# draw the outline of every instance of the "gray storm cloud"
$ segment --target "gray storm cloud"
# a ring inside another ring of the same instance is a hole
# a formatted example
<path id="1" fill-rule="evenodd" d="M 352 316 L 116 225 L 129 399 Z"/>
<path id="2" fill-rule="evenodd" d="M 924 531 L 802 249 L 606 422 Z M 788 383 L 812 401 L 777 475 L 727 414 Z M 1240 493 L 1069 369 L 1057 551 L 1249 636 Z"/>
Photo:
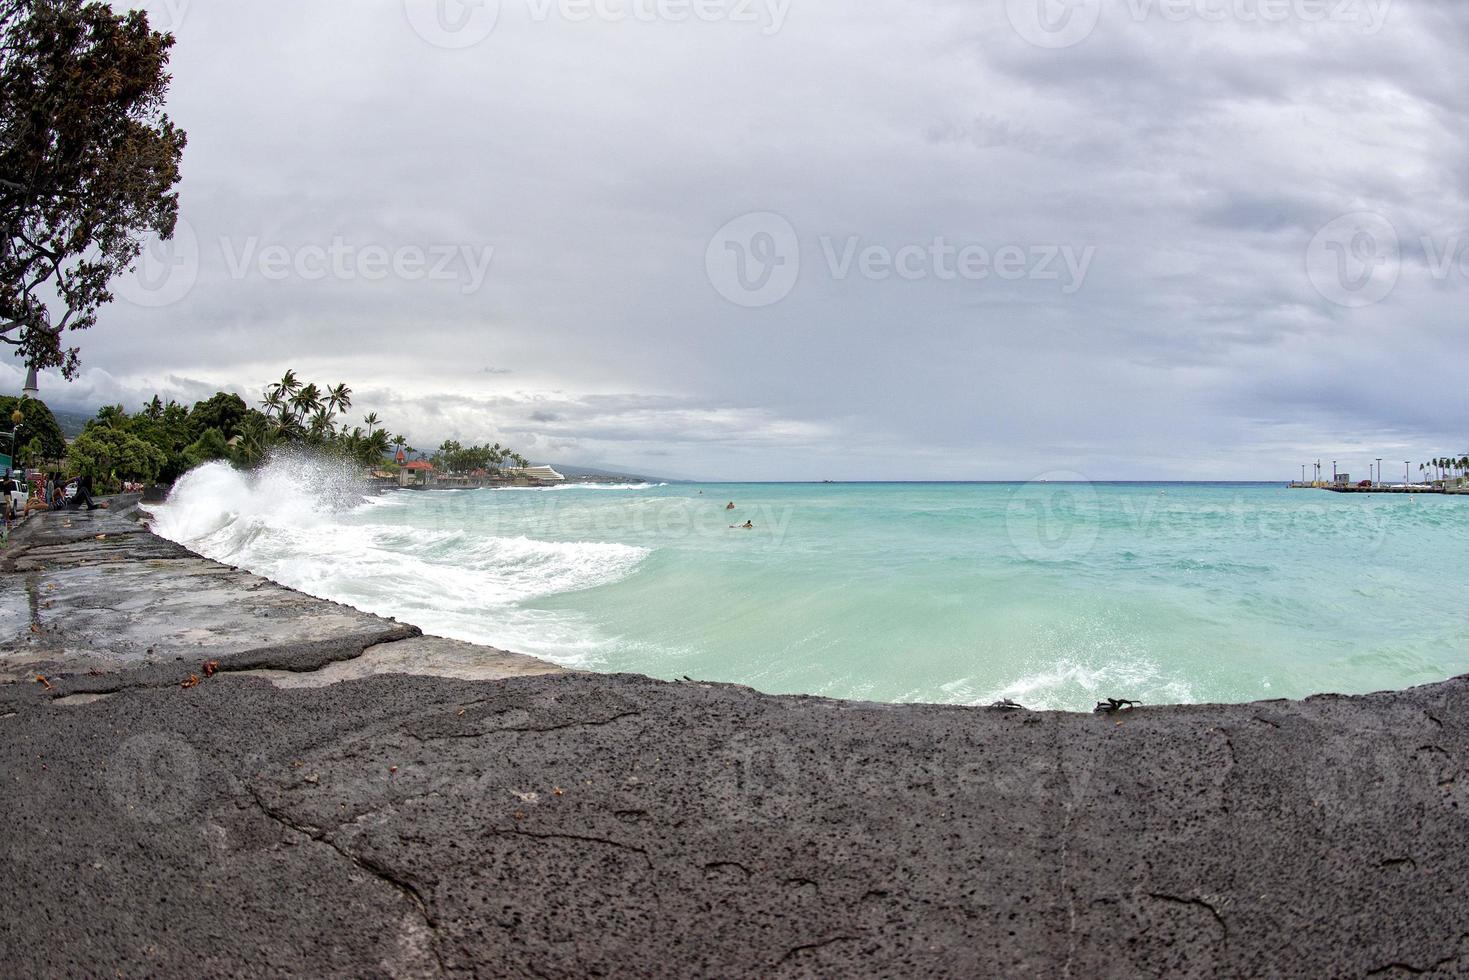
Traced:
<path id="1" fill-rule="evenodd" d="M 502 0 L 494 8 L 428 3 L 158 2 L 147 7 L 177 34 L 171 112 L 188 131 L 181 209 L 198 251 L 154 267 L 181 296 L 120 299 L 82 341 L 85 373 L 77 383 L 43 382 L 52 403 L 89 407 L 162 389 L 189 398 L 224 384 L 252 394 L 290 365 L 320 380 L 344 380 L 417 445 L 448 437 L 499 439 L 550 459 L 736 478 L 1024 478 L 1060 468 L 1099 478 L 1287 478 L 1306 457 L 1457 453 L 1469 396 L 1449 372 L 1469 351 L 1459 307 L 1469 279 L 1465 125 L 1469 9 L 1435 2 L 1284 4 L 1282 20 L 1247 2 L 959 2 L 619 4 Z M 769 213 L 783 220 L 774 235 L 756 222 L 732 242 L 718 235 L 740 216 Z M 935 240 L 972 259 L 968 276 L 933 258 Z M 1332 222 L 1365 211 L 1383 224 Z M 1083 276 L 1059 259 L 1089 255 Z"/>

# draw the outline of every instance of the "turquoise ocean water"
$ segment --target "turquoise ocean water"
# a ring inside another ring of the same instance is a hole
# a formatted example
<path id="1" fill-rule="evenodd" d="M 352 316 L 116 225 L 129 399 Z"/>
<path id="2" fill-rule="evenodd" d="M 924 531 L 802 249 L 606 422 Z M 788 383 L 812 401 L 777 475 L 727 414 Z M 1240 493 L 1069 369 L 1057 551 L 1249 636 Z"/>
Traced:
<path id="1" fill-rule="evenodd" d="M 535 654 L 586 669 L 737 682 L 770 692 L 881 700 L 985 703 L 1007 696 L 1033 707 L 1088 709 L 1099 696 L 1125 696 L 1153 703 L 1235 701 L 1400 687 L 1469 672 L 1469 498 L 1340 495 L 1261 484 L 842 484 L 634 485 L 616 488 L 389 493 L 348 509 L 331 509 L 295 489 L 295 476 L 207 467 L 186 477 L 157 517 L 161 534 L 306 591 L 411 622 L 432 632 Z"/>

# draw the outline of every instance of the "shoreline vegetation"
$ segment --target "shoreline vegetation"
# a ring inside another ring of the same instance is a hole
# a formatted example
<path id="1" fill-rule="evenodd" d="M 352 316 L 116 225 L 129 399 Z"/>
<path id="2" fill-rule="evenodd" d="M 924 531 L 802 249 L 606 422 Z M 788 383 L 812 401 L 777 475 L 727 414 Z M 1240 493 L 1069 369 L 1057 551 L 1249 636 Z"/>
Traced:
<path id="1" fill-rule="evenodd" d="M 58 474 L 65 479 L 88 476 L 99 493 L 114 493 L 134 485 L 148 485 L 157 496 L 191 470 L 213 461 L 248 470 L 262 466 L 274 452 L 299 451 L 355 469 L 361 478 L 377 486 L 531 486 L 547 484 L 546 467 L 532 468 L 527 457 L 498 443 L 466 446 L 455 440 L 445 440 L 432 453 L 420 453 L 403 435 L 390 432 L 376 412 L 367 412 L 359 426 L 344 420 L 353 403 L 353 391 L 345 384 L 323 386 L 301 380 L 291 369 L 278 381 L 266 387 L 256 409 L 237 393 L 222 391 L 189 407 L 156 395 L 138 411 L 131 413 L 122 405 L 105 406 L 68 442 L 44 401 L 29 397 L 0 400 L 0 408 L 17 432 L 14 468 L 33 475 L 32 483 L 39 486 L 44 475 Z"/>
<path id="2" fill-rule="evenodd" d="M 416 628 L 316 599 L 199 557 L 148 532 L 125 497 L 106 512 L 40 515 L 2 559 L 8 682 L 0 685 L 0 771 L 14 843 L 1 861 L 11 885 L 0 898 L 4 961 L 23 972 L 293 973 L 746 974 L 1115 975 L 1122 950 L 1128 972 L 1219 975 L 1452 971 L 1469 960 L 1462 828 L 1469 802 L 1459 762 L 1469 750 L 1469 677 L 1393 693 L 1234 705 L 1148 706 L 1095 715 L 767 696 L 739 686 L 574 673 L 512 654 L 422 637 Z M 437 658 L 443 676 L 408 676 Z M 131 896 L 126 921 L 114 913 L 118 895 Z M 452 676 L 477 662 L 480 680 Z"/>

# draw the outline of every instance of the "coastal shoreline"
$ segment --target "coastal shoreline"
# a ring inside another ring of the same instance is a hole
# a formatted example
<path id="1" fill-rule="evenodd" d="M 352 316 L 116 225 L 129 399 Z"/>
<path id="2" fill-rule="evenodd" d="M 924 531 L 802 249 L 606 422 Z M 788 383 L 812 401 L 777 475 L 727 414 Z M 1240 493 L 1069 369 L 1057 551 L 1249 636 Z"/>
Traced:
<path id="1" fill-rule="evenodd" d="M 12 831 L 0 867 L 12 883 L 0 903 L 0 962 L 39 976 L 72 972 L 573 975 L 589 973 L 813 975 L 852 974 L 1070 976 L 1453 973 L 1469 964 L 1469 859 L 1461 846 L 1469 827 L 1469 676 L 1397 692 L 1232 705 L 1148 706 L 1111 716 L 766 696 L 744 687 L 569 672 L 536 659 L 422 636 L 419 629 L 317 599 L 200 557 L 146 532 L 123 499 L 114 511 L 48 515 L 21 530 L 0 562 L 5 683 L 0 683 L 0 811 Z M 399 672 L 420 661 L 480 674 L 412 676 Z"/>

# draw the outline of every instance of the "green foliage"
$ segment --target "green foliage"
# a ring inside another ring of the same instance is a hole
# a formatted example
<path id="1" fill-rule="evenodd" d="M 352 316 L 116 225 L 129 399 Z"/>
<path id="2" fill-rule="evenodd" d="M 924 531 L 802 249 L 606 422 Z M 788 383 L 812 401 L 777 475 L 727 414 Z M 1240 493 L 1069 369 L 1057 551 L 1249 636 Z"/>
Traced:
<path id="1" fill-rule="evenodd" d="M 456 441 L 446 440 L 432 457 L 435 469 L 443 473 L 465 474 L 480 470 L 495 474 L 501 473 L 508 465 L 525 466 L 527 461 L 520 455 L 502 447 L 497 443 L 489 446 L 473 445 L 466 448 Z"/>
<path id="2" fill-rule="evenodd" d="M 0 431 L 10 432 L 13 426 L 12 415 L 18 406 L 21 410 L 23 418 L 21 431 L 19 461 L 26 466 L 45 459 L 60 459 L 66 456 L 66 443 L 61 429 L 46 404 L 37 399 L 0 396 Z M 0 439 L 0 447 L 9 452 L 9 440 Z"/>
<path id="3" fill-rule="evenodd" d="M 239 466 L 256 466 L 276 447 L 298 447 L 348 460 L 362 467 L 398 469 L 390 459 L 394 447 L 411 452 L 404 437 L 388 432 L 376 412 L 366 414 L 363 426 L 338 426 L 337 418 L 352 407 L 352 391 L 344 383 L 324 388 L 302 381 L 290 370 L 280 381 L 268 387 L 257 411 L 234 393 L 220 392 L 188 409 L 176 402 L 155 397 L 139 411 L 130 415 L 122 405 L 102 407 L 73 444 L 72 465 L 108 486 L 121 477 L 173 481 L 189 469 L 212 461 L 225 460 Z M 525 466 L 524 458 L 497 445 L 463 448 L 448 442 L 455 454 L 439 467 L 453 473 L 482 469 L 498 472 L 507 462 Z M 142 454 L 136 444 L 152 450 Z"/>
<path id="4" fill-rule="evenodd" d="M 107 284 L 136 260 L 149 233 L 171 238 L 177 221 L 179 165 L 186 137 L 163 112 L 170 78 L 166 69 L 173 37 L 151 30 L 144 12 L 114 13 L 108 3 L 78 0 L 0 1 L 0 227 L 5 228 L 5 245 L 0 250 L 0 340 L 36 368 L 59 367 L 68 378 L 77 372 L 77 348 L 62 348 L 62 333 L 92 327 L 102 306 L 113 298 Z"/>
<path id="5" fill-rule="evenodd" d="M 226 441 L 240 434 L 242 423 L 251 411 L 243 398 L 233 393 L 219 392 L 208 400 L 197 402 L 189 414 L 189 425 L 196 436 L 201 436 L 209 429 L 216 429 Z"/>
<path id="6" fill-rule="evenodd" d="M 250 411 L 237 395 L 222 393 L 196 404 L 194 411 L 173 400 L 164 402 L 156 396 L 140 411 L 130 415 L 122 405 L 104 406 L 72 445 L 70 461 L 99 479 L 116 469 L 118 476 L 172 482 L 195 465 L 221 459 L 243 462 L 218 424 L 227 424 L 237 430 Z M 121 469 L 111 463 L 85 462 L 104 450 L 105 460 L 121 459 L 135 462 L 137 471 Z M 151 453 L 139 455 L 129 438 L 150 448 Z M 130 452 L 122 452 L 120 447 L 127 447 Z"/>
<path id="7" fill-rule="evenodd" d="M 194 441 L 194 430 L 190 423 L 189 412 L 184 406 L 171 400 L 164 405 L 156 396 L 143 411 L 128 418 L 121 406 L 114 406 L 114 413 L 124 419 L 110 424 L 129 432 L 153 446 L 163 455 L 164 461 L 155 477 L 166 483 L 177 479 L 188 467 L 183 451 Z"/>
<path id="8" fill-rule="evenodd" d="M 378 467 L 387 455 L 393 437 L 386 429 L 378 428 L 381 421 L 374 412 L 364 419 L 369 429 L 338 427 L 337 418 L 352 406 L 352 391 L 345 383 L 322 388 L 315 384 L 301 381 L 293 370 L 288 370 L 281 380 L 266 389 L 258 419 L 249 420 L 242 440 L 253 461 L 276 445 L 303 446 L 321 452 L 341 456 L 365 467 Z"/>
<path id="9" fill-rule="evenodd" d="M 188 468 L 219 460 L 227 460 L 231 458 L 231 448 L 219 428 L 210 427 L 193 443 L 184 450 L 183 455 Z"/>
<path id="10" fill-rule="evenodd" d="M 109 426 L 89 424 L 86 430 L 73 441 L 68 451 L 69 466 L 74 474 L 90 476 L 98 492 L 111 492 L 117 490 L 124 479 L 152 481 L 167 462 L 164 453 L 146 441 L 127 431 Z"/>

